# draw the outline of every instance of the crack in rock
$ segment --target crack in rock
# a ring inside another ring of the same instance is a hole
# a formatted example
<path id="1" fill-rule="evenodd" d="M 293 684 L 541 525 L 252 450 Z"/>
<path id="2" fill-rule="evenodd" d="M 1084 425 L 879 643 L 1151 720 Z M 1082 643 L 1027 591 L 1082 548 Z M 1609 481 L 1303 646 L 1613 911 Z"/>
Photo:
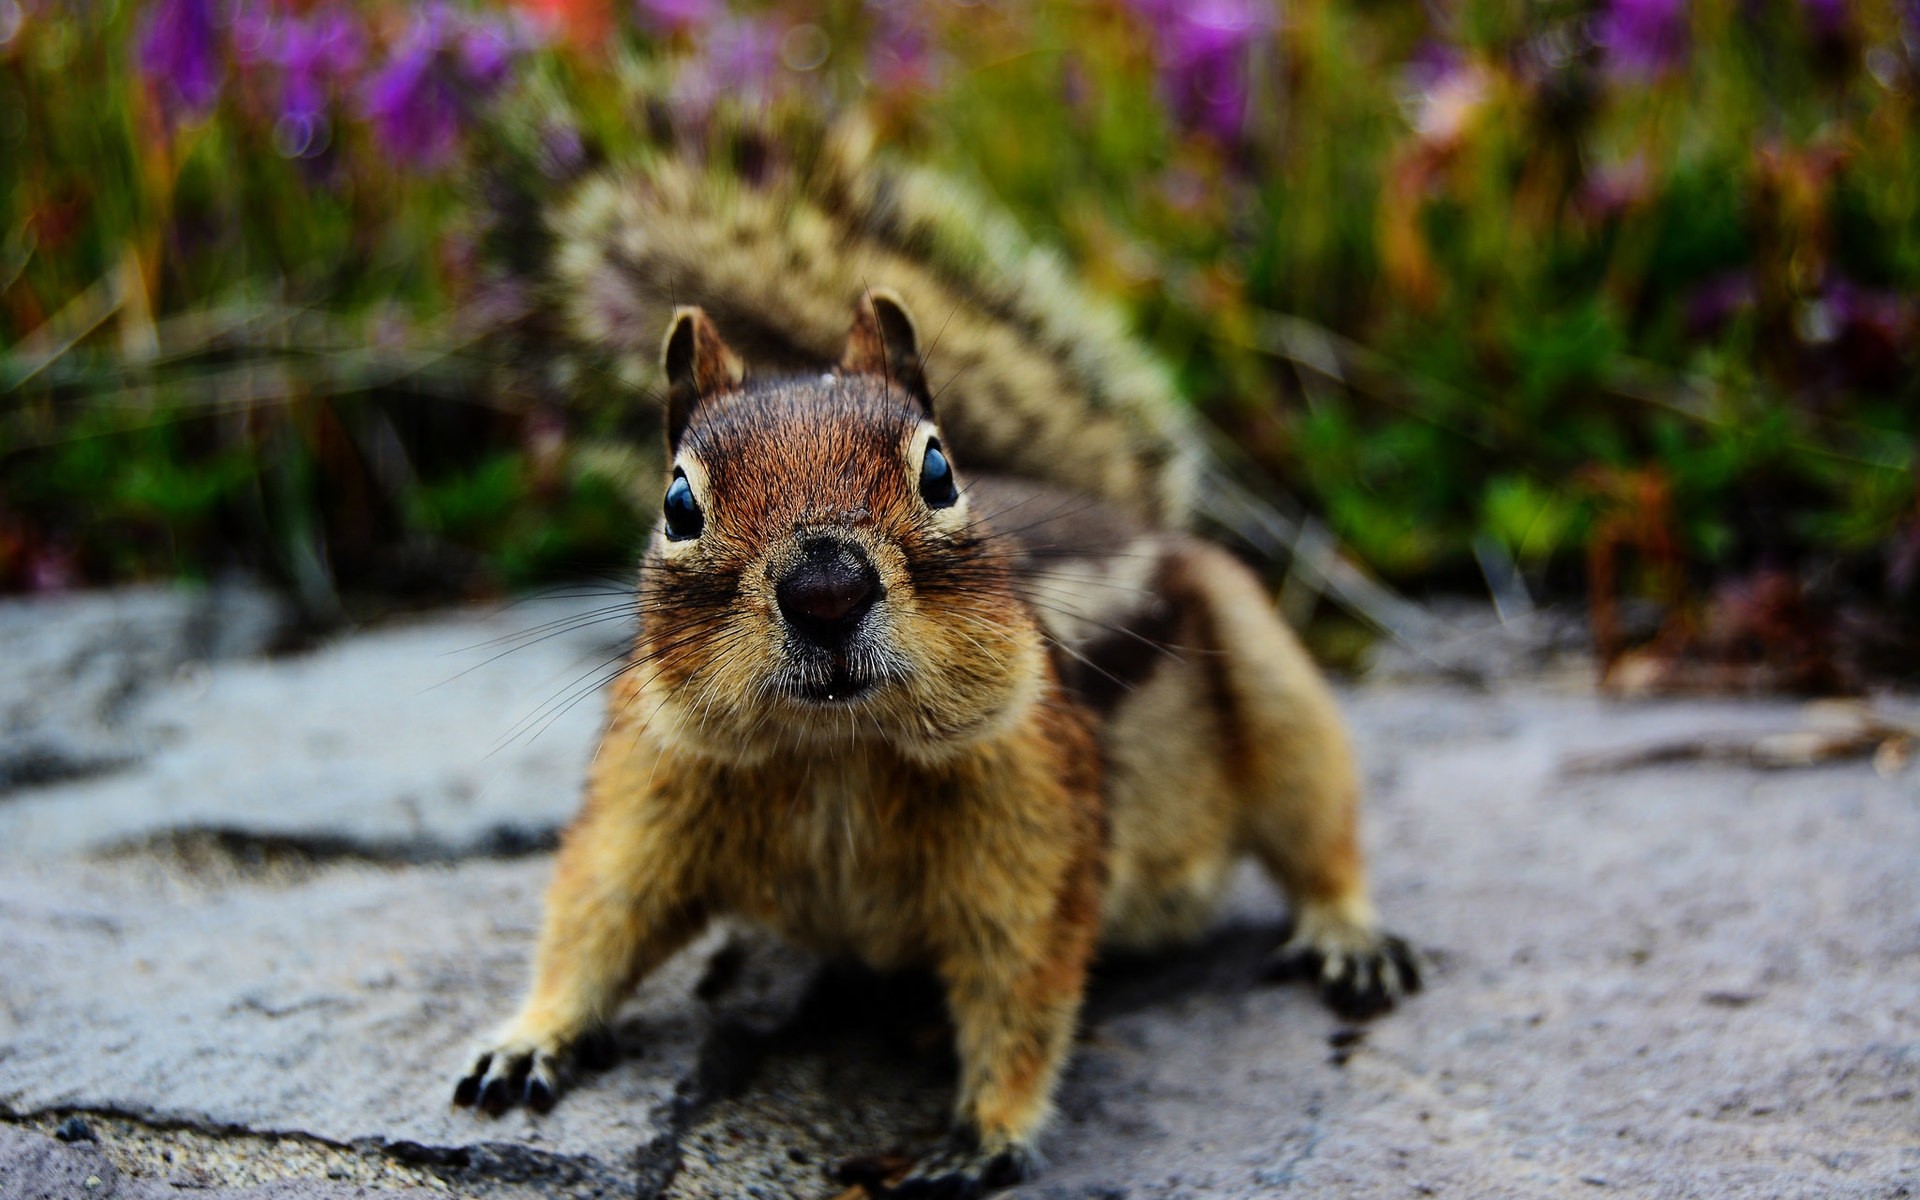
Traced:
<path id="1" fill-rule="evenodd" d="M 471 842 L 453 846 L 431 838 L 380 841 L 318 834 L 270 834 L 230 827 L 192 828 L 172 830 L 111 845 L 91 856 L 107 864 L 145 858 L 197 878 L 217 880 L 301 879 L 325 868 L 343 864 L 395 866 L 447 865 L 473 861 L 508 861 L 548 854 L 558 846 L 558 826 L 496 825 Z"/>

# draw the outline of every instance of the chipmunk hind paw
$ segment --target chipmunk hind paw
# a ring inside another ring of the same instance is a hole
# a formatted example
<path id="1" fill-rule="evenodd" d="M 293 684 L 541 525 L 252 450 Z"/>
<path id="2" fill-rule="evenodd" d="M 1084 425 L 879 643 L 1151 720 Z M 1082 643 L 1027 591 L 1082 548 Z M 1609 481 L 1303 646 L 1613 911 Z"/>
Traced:
<path id="1" fill-rule="evenodd" d="M 1423 987 L 1424 962 L 1418 951 L 1402 938 L 1375 928 L 1334 920 L 1309 912 L 1296 921 L 1292 933 L 1270 959 L 1266 977 L 1275 981 L 1298 980 L 1314 982 L 1323 1003 L 1344 1018 L 1364 1019 L 1380 1015 Z"/>

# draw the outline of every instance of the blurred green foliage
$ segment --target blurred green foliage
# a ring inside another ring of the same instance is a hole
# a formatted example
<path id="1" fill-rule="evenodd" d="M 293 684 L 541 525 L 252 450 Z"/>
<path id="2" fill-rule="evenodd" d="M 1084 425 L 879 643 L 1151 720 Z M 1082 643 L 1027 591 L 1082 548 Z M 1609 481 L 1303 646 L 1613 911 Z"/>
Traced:
<path id="1" fill-rule="evenodd" d="M 1300 499 L 1365 566 L 1407 588 L 1477 587 L 1491 545 L 1547 595 L 1598 586 L 1675 603 L 1669 559 L 1696 600 L 1761 571 L 1789 571 L 1810 601 L 1910 633 L 1920 579 L 1920 383 L 1920 6 L 1888 0 L 1477 0 L 1423 7 L 1354 0 L 1076 1 L 1025 6 L 898 0 L 828 4 L 557 0 L 460 9 L 158 0 L 77 17 L 55 3 L 25 3 L 0 44 L 0 344 L 0 583 L 15 588 L 249 567 L 295 581 L 310 598 L 343 587 L 499 587 L 629 557 L 647 512 L 620 479 L 590 396 L 561 411 L 490 390 L 482 323 L 463 307 L 477 271 L 468 214 L 494 102 L 544 88 L 610 146 L 642 121 L 620 101 L 637 71 L 678 105 L 773 102 L 864 109 L 892 144 L 979 184 L 1126 305 L 1253 476 Z M 153 31 L 191 10 L 213 11 L 205 61 Z M 302 51 L 345 29 L 321 70 Z"/>

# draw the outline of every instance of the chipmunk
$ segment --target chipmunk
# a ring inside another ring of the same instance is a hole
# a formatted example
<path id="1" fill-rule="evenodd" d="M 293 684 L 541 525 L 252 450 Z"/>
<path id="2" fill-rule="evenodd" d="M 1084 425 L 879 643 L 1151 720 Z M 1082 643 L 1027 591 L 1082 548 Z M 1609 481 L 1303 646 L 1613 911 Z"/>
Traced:
<path id="1" fill-rule="evenodd" d="M 1031 1177 L 1093 958 L 1103 947 L 1151 951 L 1202 932 L 1243 856 L 1254 856 L 1289 897 L 1293 930 L 1274 955 L 1282 974 L 1310 973 L 1336 1010 L 1368 1016 L 1421 986 L 1415 953 L 1378 926 L 1355 831 L 1360 784 L 1332 693 L 1254 575 L 1229 554 L 1179 529 L 1179 488 L 1158 478 L 1183 452 L 1179 427 L 1136 351 L 1118 351 L 1134 397 L 1088 404 L 1089 382 L 1112 382 L 1103 327 L 1083 321 L 1072 345 L 1028 344 L 1047 329 L 1020 316 L 1022 300 L 934 315 L 950 333 L 923 340 L 910 300 L 992 301 L 906 253 L 914 237 L 864 211 L 855 223 L 892 239 L 779 232 L 809 219 L 803 189 L 726 192 L 703 219 L 692 179 L 656 169 L 648 179 L 590 185 L 568 219 L 582 249 L 566 270 L 590 338 L 608 339 L 663 253 L 688 267 L 672 290 L 707 302 L 669 310 L 660 360 L 668 467 L 638 586 L 639 630 L 590 773 L 585 802 L 559 850 L 528 997 L 459 1078 L 453 1100 L 488 1112 L 553 1106 L 570 1053 L 608 1022 L 631 987 L 720 917 L 756 922 L 827 955 L 850 955 L 880 969 L 929 968 L 943 984 L 961 1063 L 952 1137 L 899 1178 L 863 1180 L 878 1197 L 970 1196 Z M 835 336 L 820 333 L 823 291 L 845 286 Z M 1072 448 L 1074 420 L 1106 442 Z M 764 256 L 769 268 L 757 278 L 732 269 Z M 761 234 L 803 249 L 772 256 Z M 765 221 L 735 220 L 744 196 Z M 871 281 L 845 278 L 851 254 Z"/>

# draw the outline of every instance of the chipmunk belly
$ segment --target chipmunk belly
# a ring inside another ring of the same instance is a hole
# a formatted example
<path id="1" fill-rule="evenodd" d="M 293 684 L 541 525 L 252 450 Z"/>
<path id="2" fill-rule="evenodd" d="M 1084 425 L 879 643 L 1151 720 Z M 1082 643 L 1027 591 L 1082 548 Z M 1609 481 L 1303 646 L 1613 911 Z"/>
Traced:
<path id="1" fill-rule="evenodd" d="M 1040 720 L 1019 723 L 1009 736 L 975 745 L 965 756 L 933 766 L 920 765 L 871 746 L 848 746 L 844 752 L 732 774 L 718 783 L 726 802 L 701 806 L 721 818 L 704 831 L 689 831 L 696 844 L 727 847 L 715 856 L 712 891 L 716 910 L 766 925 L 804 946 L 828 954 L 850 955 L 884 970 L 925 964 L 1007 929 L 1037 929 L 1054 911 L 1075 870 L 1099 857 L 1097 775 L 1091 738 L 1069 705 L 1036 705 Z"/>
<path id="2" fill-rule="evenodd" d="M 881 970 L 910 966 L 926 957 L 926 938 L 920 921 L 922 880 L 910 868 L 896 821 L 899 789 L 906 780 L 855 750 L 842 759 L 816 759 L 795 770 L 777 772 L 786 786 L 762 793 L 770 798 L 762 824 L 765 836 L 734 901 L 740 915 L 769 927 L 805 947 L 824 954 L 855 957 Z"/>

